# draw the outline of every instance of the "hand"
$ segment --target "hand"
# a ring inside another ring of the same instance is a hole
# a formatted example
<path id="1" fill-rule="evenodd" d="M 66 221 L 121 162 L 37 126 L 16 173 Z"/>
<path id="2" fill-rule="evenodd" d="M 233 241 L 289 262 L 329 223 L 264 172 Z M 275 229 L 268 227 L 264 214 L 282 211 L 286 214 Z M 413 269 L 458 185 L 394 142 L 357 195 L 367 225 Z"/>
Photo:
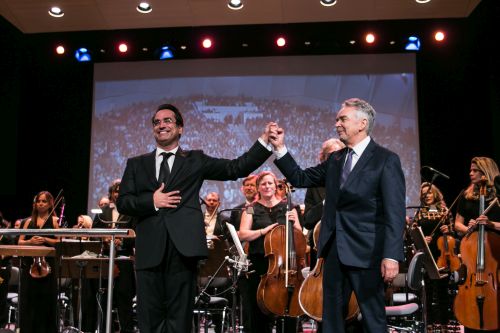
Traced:
<path id="1" fill-rule="evenodd" d="M 440 227 L 440 231 L 444 234 L 448 234 L 450 231 L 450 229 L 448 225 L 441 225 Z"/>
<path id="2" fill-rule="evenodd" d="M 270 231 L 276 226 L 278 225 L 278 223 L 274 223 L 270 225 L 262 229 L 261 228 L 262 235 L 265 235 Z"/>
<path id="3" fill-rule="evenodd" d="M 177 190 L 165 193 L 162 192 L 164 188 L 165 185 L 162 183 L 158 189 L 154 192 L 153 197 L 154 204 L 156 208 L 176 208 L 178 203 L 180 203 L 181 197 L 180 195 L 177 195 L 181 192 Z"/>
<path id="4" fill-rule="evenodd" d="M 34 245 L 43 245 L 45 242 L 45 238 L 40 236 L 35 236 L 30 239 L 30 243 Z"/>
<path id="5" fill-rule="evenodd" d="M 480 215 L 476 220 L 476 224 L 486 225 L 485 226 L 485 227 L 490 228 L 494 228 L 494 226 L 493 222 L 489 220 L 489 218 L 485 215 Z"/>
<path id="6" fill-rule="evenodd" d="M 475 228 L 475 227 L 477 223 L 475 219 L 470 219 L 468 224 L 467 227 L 466 225 L 467 229 Z"/>
<path id="7" fill-rule="evenodd" d="M 285 146 L 284 141 L 284 129 L 280 127 L 278 128 L 277 128 L 270 134 L 269 138 L 269 142 L 274 146 L 275 150 L 279 150 Z"/>
<path id="8" fill-rule="evenodd" d="M 432 237 L 428 236 L 426 236 L 424 237 L 427 244 L 430 244 L 431 240 L 432 242 Z"/>
<path id="9" fill-rule="evenodd" d="M 399 271 L 399 264 L 398 262 L 393 260 L 383 259 L 381 265 L 381 272 L 383 279 L 384 277 L 384 282 L 392 282 L 394 278 L 395 278 Z"/>
<path id="10" fill-rule="evenodd" d="M 269 143 L 269 138 L 271 134 L 275 135 L 276 130 L 278 127 L 277 123 L 273 122 L 269 122 L 266 126 L 263 133 L 260 138 L 264 141 L 264 142 Z"/>

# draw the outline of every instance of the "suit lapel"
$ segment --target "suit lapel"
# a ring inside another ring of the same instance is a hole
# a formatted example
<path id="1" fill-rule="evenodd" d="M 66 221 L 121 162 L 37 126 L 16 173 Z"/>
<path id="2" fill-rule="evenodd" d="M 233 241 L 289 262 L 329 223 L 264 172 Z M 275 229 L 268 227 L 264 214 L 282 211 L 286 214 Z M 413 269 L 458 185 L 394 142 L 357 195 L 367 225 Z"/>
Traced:
<path id="1" fill-rule="evenodd" d="M 359 173 L 373 156 L 376 146 L 375 142 L 371 138 L 370 142 L 358 160 L 356 164 L 347 178 L 345 182 L 344 187 L 347 187 L 351 181 L 357 177 Z M 345 158 L 345 153 L 344 156 Z"/>
<path id="2" fill-rule="evenodd" d="M 178 173 L 182 168 L 184 164 L 186 161 L 187 152 L 183 150 L 179 147 L 179 148 L 175 156 L 174 164 L 173 164 L 171 172 L 169 176 L 167 184 L 170 184 L 170 180 L 175 178 Z"/>
<path id="3" fill-rule="evenodd" d="M 159 185 L 156 176 L 156 150 L 154 150 L 154 151 L 146 155 L 145 156 L 142 162 L 144 163 L 143 168 L 146 172 L 147 176 L 147 179 L 156 187 L 160 186 Z"/>

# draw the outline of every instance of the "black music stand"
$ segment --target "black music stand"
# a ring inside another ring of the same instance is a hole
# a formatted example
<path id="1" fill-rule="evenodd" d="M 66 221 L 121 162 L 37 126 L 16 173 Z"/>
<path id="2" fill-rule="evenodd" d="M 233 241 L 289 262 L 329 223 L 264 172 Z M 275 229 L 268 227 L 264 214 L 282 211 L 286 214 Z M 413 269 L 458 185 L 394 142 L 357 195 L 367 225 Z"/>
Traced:
<path id="1" fill-rule="evenodd" d="M 442 274 L 439 272 L 444 270 L 444 268 L 438 268 L 430 250 L 426 241 L 423 233 L 420 226 L 415 226 L 410 229 L 410 234 L 418 253 L 423 253 L 423 264 L 421 277 L 422 295 L 422 316 L 425 329 L 427 329 L 427 306 L 426 291 L 424 279 L 425 273 L 427 273 L 430 279 L 435 280 L 444 278 L 448 276 L 448 274 Z"/>

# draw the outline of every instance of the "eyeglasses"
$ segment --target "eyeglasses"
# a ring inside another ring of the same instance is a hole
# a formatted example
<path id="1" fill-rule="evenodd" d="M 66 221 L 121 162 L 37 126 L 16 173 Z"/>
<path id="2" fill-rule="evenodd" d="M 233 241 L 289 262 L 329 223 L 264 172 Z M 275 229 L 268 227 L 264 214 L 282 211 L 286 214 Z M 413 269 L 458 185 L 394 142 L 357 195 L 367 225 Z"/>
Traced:
<path id="1" fill-rule="evenodd" d="M 168 118 L 158 119 L 154 119 L 152 123 L 153 123 L 154 126 L 159 126 L 161 123 L 162 122 L 168 125 L 176 124 L 176 121 L 174 119 L 167 117 Z"/>

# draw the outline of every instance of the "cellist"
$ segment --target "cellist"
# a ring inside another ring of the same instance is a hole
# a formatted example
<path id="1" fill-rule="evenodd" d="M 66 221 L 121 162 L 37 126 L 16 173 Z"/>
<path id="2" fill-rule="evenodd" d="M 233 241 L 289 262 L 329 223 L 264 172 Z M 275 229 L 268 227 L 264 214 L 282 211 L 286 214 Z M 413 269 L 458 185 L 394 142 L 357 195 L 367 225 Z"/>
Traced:
<path id="1" fill-rule="evenodd" d="M 438 245 L 438 239 L 443 236 L 446 237 L 451 231 L 449 226 L 450 216 L 442 193 L 436 186 L 427 182 L 423 182 L 420 188 L 420 201 L 422 208 L 417 211 L 412 221 L 421 228 L 434 259 L 437 263 L 441 254 Z M 448 293 L 448 279 L 431 280 L 426 277 L 426 291 L 428 303 L 427 311 L 429 323 L 444 325 L 448 323 L 448 308 L 450 299 Z M 455 251 L 454 247 L 449 249 L 449 251 Z M 436 308 L 434 308 L 433 304 L 436 304 Z M 459 260 L 456 255 L 456 260 Z"/>
<path id="2" fill-rule="evenodd" d="M 486 180 L 485 208 L 496 198 L 496 191 L 493 185 L 495 177 L 500 174 L 498 167 L 494 160 L 488 157 L 474 157 L 471 161 L 469 174 L 470 180 L 469 186 L 465 189 L 464 194 L 458 203 L 454 226 L 458 234 L 462 236 L 475 229 L 478 224 L 484 224 L 487 231 L 500 231 L 500 207 L 497 205 L 492 206 L 488 213 L 479 215 L 480 200 L 480 188 L 481 180 L 484 176 Z M 465 332 L 484 332 L 484 330 L 477 331 L 465 326 Z M 467 253 L 461 253 L 463 261 L 467 261 Z M 476 301 L 472 299 L 468 300 L 471 304 Z M 477 258 L 472 258 L 473 262 Z M 495 260 L 495 258 L 486 258 L 491 259 Z"/>
<path id="3" fill-rule="evenodd" d="M 265 258 L 264 241 L 265 236 L 276 226 L 285 223 L 287 211 L 286 208 L 286 203 L 276 196 L 276 191 L 278 182 L 276 176 L 267 170 L 259 174 L 256 181 L 258 196 L 258 200 L 253 203 L 254 213 L 250 214 L 243 212 L 240 227 L 239 236 L 240 240 L 249 242 L 249 259 L 252 264 L 252 268 L 255 272 L 250 275 L 248 282 L 249 294 L 254 295 L 245 308 L 251 312 L 249 318 L 251 327 L 244 329 L 249 332 L 272 332 L 274 319 L 262 312 L 257 305 L 256 295 L 261 275 L 267 274 L 268 266 L 268 260 Z M 285 320 L 285 332 L 296 332 L 295 328 L 297 324 L 295 318 L 286 317 Z M 293 209 L 289 214 L 288 219 L 293 222 L 293 227 L 301 231 L 301 227 L 298 218 L 297 210 Z M 282 325 L 277 325 L 277 330 L 279 333 Z"/>

